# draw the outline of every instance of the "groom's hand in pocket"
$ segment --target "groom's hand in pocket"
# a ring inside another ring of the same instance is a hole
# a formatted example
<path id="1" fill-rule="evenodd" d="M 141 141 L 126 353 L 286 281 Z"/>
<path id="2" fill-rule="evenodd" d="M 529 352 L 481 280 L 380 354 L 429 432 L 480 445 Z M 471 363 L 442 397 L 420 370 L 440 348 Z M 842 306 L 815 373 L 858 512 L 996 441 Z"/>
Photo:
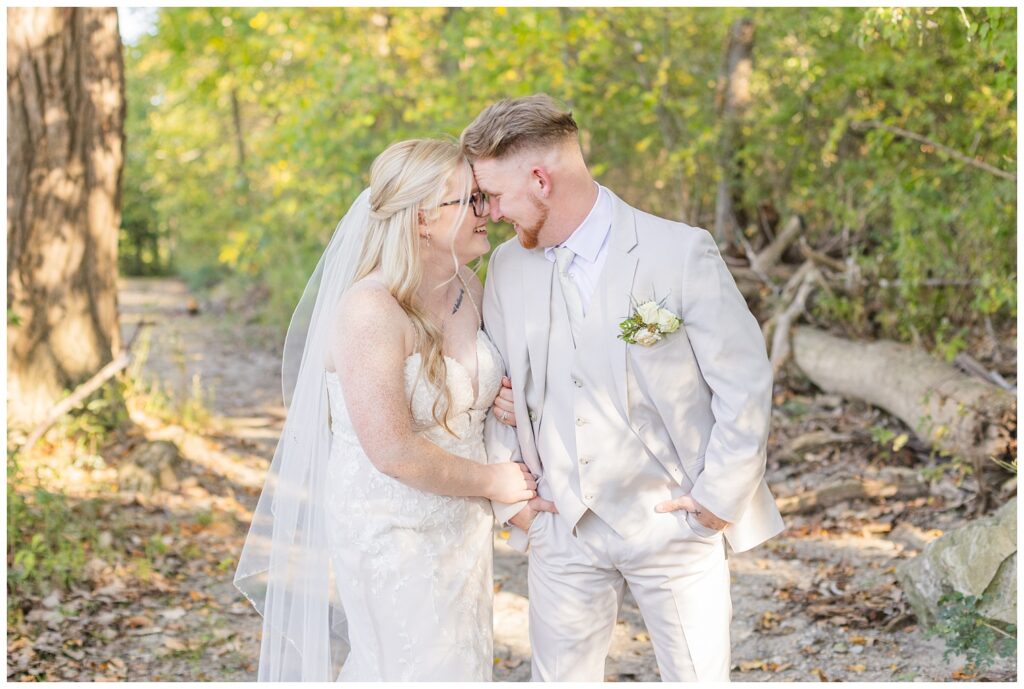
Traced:
<path id="1" fill-rule="evenodd" d="M 715 515 L 687 494 L 677 498 L 659 503 L 655 508 L 655 512 L 668 512 L 682 510 L 692 513 L 697 521 L 706 528 L 718 531 L 725 529 L 729 524 Z"/>
<path id="2" fill-rule="evenodd" d="M 508 521 L 524 531 L 528 531 L 533 521 L 540 512 L 558 512 L 554 502 L 546 500 L 538 496 L 529 500 L 524 508 Z"/>

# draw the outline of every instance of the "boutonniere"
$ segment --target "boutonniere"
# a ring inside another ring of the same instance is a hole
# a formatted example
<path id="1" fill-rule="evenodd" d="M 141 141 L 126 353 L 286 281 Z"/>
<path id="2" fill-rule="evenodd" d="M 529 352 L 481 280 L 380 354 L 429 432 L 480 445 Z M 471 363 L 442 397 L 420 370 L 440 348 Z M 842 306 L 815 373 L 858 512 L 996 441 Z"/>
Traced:
<path id="1" fill-rule="evenodd" d="M 664 299 L 659 302 L 651 300 L 638 304 L 634 300 L 633 313 L 619 324 L 621 332 L 618 337 L 630 344 L 638 344 L 642 346 L 650 346 L 661 340 L 664 335 L 677 331 L 682 322 L 679 316 L 664 308 Z"/>

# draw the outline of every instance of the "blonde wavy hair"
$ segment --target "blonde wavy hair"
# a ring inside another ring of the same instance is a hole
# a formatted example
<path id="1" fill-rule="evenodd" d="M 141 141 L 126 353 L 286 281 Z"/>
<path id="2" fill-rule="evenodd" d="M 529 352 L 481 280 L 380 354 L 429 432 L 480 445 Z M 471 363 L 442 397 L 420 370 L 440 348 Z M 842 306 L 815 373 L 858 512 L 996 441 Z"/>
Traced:
<path id="1" fill-rule="evenodd" d="M 438 217 L 448 181 L 459 168 L 467 171 L 461 197 L 468 200 L 472 187 L 472 170 L 458 144 L 453 141 L 433 139 L 413 139 L 392 144 L 374 160 L 370 172 L 370 220 L 355 276 L 356 282 L 379 268 L 386 287 L 409 317 L 416 334 L 416 350 L 420 353 L 422 362 L 416 385 L 423 376 L 439 391 L 432 408 L 433 418 L 448 432 L 455 436 L 449 425 L 452 400 L 446 383 L 447 367 L 443 352 L 443 333 L 417 301 L 416 295 L 423 276 L 419 223 L 421 217 L 430 222 Z M 456 228 L 462 223 L 469 208 L 468 202 L 459 206 L 460 210 L 454 222 Z M 459 279 L 459 263 L 452 247 L 453 279 Z"/>

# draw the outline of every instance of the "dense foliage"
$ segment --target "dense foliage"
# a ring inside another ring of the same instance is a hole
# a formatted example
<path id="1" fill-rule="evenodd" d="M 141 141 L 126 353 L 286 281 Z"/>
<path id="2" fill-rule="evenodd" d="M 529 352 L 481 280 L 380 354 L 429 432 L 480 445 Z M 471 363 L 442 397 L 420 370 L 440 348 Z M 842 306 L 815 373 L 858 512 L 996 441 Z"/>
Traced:
<path id="1" fill-rule="evenodd" d="M 811 244 L 857 266 L 855 288 L 819 299 L 818 314 L 860 335 L 915 339 L 949 354 L 969 327 L 987 316 L 1005 322 L 1016 315 L 1016 181 L 964 163 L 942 146 L 1006 172 L 1016 172 L 1016 9 L 708 8 L 487 8 L 341 9 L 175 8 L 160 10 L 155 30 L 126 51 L 130 105 L 123 245 L 160 245 L 137 253 L 136 272 L 171 267 L 206 285 L 225 277 L 263 287 L 268 320 L 283 323 L 337 220 L 365 183 L 369 163 L 388 143 L 406 137 L 457 134 L 482 107 L 497 98 L 546 91 L 571 105 L 582 128 L 585 150 L 596 177 L 629 201 L 652 212 L 710 228 L 713 220 L 720 118 L 716 102 L 725 37 L 732 21 L 748 16 L 756 29 L 751 105 L 744 118 L 739 156 L 746 235 L 756 248 L 793 212 L 803 216 Z M 493 241 L 511 235 L 504 226 L 491 228 Z M 924 137 L 930 144 L 900 134 L 892 127 Z"/>

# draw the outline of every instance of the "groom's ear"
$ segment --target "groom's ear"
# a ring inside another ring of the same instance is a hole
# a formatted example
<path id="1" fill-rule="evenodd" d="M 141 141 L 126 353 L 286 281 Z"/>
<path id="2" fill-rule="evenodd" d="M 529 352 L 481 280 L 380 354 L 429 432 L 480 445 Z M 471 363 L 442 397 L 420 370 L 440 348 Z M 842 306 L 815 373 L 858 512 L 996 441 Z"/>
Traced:
<path id="1" fill-rule="evenodd" d="M 546 168 L 539 166 L 534 166 L 531 170 L 531 181 L 539 195 L 543 198 L 547 198 L 551 192 L 551 176 Z"/>

